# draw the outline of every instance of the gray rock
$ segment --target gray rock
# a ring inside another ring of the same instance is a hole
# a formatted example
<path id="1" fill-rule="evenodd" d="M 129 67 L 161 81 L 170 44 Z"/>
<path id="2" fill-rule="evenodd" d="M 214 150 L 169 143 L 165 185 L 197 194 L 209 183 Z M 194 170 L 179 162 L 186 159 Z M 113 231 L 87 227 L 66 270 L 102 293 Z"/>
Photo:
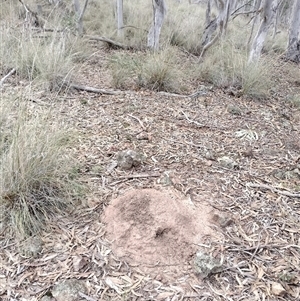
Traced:
<path id="1" fill-rule="evenodd" d="M 128 170 L 134 167 L 140 166 L 144 160 L 144 158 L 143 154 L 137 152 L 132 150 L 126 150 L 119 152 L 117 156 L 117 162 L 119 167 L 124 170 Z"/>
<path id="2" fill-rule="evenodd" d="M 79 292 L 83 293 L 87 293 L 87 289 L 83 281 L 75 279 L 68 279 L 54 286 L 54 287 L 51 293 L 54 298 L 58 301 L 76 301 L 80 298 Z"/>
<path id="3" fill-rule="evenodd" d="M 199 251 L 196 255 L 195 260 L 195 268 L 197 273 L 199 273 L 202 278 L 208 277 L 212 274 L 222 271 L 222 264 L 223 263 L 218 260 L 207 254 L 203 253 Z"/>
<path id="4" fill-rule="evenodd" d="M 25 240 L 20 247 L 20 251 L 23 256 L 28 258 L 33 257 L 37 257 L 42 250 L 43 246 L 43 242 L 39 236 L 34 236 Z"/>

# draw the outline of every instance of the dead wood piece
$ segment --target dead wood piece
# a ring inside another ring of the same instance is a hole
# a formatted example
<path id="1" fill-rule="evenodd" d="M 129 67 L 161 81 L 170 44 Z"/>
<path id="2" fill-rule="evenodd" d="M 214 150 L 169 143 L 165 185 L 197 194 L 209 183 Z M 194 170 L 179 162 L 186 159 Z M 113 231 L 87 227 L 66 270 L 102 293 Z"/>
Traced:
<path id="1" fill-rule="evenodd" d="M 247 182 L 246 187 L 257 188 L 261 188 L 265 189 L 270 190 L 279 194 L 284 195 L 289 197 L 293 197 L 300 198 L 300 194 L 299 193 L 295 193 L 286 191 L 283 191 L 269 185 L 264 184 L 248 183 Z"/>
<path id="2" fill-rule="evenodd" d="M 110 91 L 87 86 L 79 85 L 72 83 L 71 82 L 70 87 L 75 89 L 77 90 L 89 92 L 101 94 L 112 95 L 120 94 L 119 93 L 118 91 Z"/>
<path id="3" fill-rule="evenodd" d="M 172 93 L 162 91 L 158 92 L 159 94 L 172 97 L 190 98 L 194 99 L 195 98 L 206 95 L 207 93 L 208 92 L 204 90 L 200 90 L 188 95 Z"/>
<path id="4" fill-rule="evenodd" d="M 111 47 L 119 48 L 128 50 L 131 49 L 132 49 L 132 47 L 122 44 L 116 41 L 114 41 L 105 37 L 92 36 L 88 36 L 89 39 L 92 40 L 101 41 L 106 43 Z"/>
<path id="5" fill-rule="evenodd" d="M 138 121 L 143 130 L 146 130 L 146 128 L 143 123 L 140 119 L 130 114 L 127 115 L 134 119 Z"/>
<path id="6" fill-rule="evenodd" d="M 87 300 L 88 301 L 95 301 L 97 300 L 93 298 L 88 296 L 88 295 L 85 294 L 81 292 L 78 292 L 79 296 Z"/>
<path id="7" fill-rule="evenodd" d="M 159 177 L 160 175 L 159 173 L 151 174 L 142 173 L 142 174 L 129 175 L 120 177 L 120 179 L 126 179 L 141 178 L 155 177 Z"/>
<path id="8" fill-rule="evenodd" d="M 200 123 L 190 119 L 184 111 L 181 111 L 182 113 L 185 117 L 189 123 L 192 123 L 198 126 L 199 127 L 203 127 L 206 125 L 200 124 Z"/>
<path id="9" fill-rule="evenodd" d="M 14 67 L 11 71 L 0 80 L 0 88 L 8 78 L 16 72 L 16 70 Z"/>

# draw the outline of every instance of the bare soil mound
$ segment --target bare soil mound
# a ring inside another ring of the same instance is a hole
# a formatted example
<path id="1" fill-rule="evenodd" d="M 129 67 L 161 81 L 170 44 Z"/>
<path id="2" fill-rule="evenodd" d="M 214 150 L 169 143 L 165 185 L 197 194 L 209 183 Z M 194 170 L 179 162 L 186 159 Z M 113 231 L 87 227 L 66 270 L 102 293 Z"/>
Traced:
<path id="1" fill-rule="evenodd" d="M 184 198 L 180 194 L 173 190 L 168 190 L 163 192 L 153 189 L 134 189 L 117 198 L 112 201 L 105 211 L 104 221 L 107 225 L 107 233 L 108 237 L 112 242 L 112 248 L 116 255 L 134 265 L 138 264 L 142 270 L 158 275 L 157 273 L 162 271 L 180 276 L 186 271 L 192 268 L 191 262 L 197 250 L 197 244 L 203 243 L 204 237 L 208 235 L 216 235 L 210 226 L 213 214 L 210 206 L 203 204 L 194 204 L 191 200 Z"/>

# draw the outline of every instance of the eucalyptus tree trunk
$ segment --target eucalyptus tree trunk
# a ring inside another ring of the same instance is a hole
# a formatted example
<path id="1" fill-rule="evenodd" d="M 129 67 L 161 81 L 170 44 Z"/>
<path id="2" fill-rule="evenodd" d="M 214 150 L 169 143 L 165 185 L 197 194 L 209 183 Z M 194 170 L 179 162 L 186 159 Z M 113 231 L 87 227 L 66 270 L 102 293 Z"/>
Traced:
<path id="1" fill-rule="evenodd" d="M 260 26 L 256 35 L 254 38 L 250 51 L 248 62 L 249 63 L 255 62 L 256 61 L 260 58 L 262 49 L 267 35 L 267 33 L 274 18 L 278 4 L 278 0 L 265 0 L 264 5 L 262 8 L 262 20 Z"/>
<path id="2" fill-rule="evenodd" d="M 152 0 L 153 8 L 153 22 L 148 34 L 148 41 L 147 46 L 152 49 L 154 50 L 158 50 L 159 46 L 159 39 L 162 26 L 166 12 L 165 0 Z"/>
<path id="3" fill-rule="evenodd" d="M 211 47 L 220 37 L 225 35 L 226 33 L 229 17 L 231 12 L 235 7 L 237 1 L 227 0 L 223 1 L 223 0 L 214 1 L 219 11 L 218 16 L 211 20 L 210 16 L 211 12 L 211 7 L 212 3 L 211 0 L 208 0 L 207 5 L 205 30 L 202 36 L 202 43 L 201 41 L 203 47 L 200 56 L 202 58 L 207 49 Z M 212 38 L 212 36 L 217 29 L 219 29 L 218 33 Z"/>
<path id="4" fill-rule="evenodd" d="M 79 0 L 73 0 L 74 8 L 76 16 L 76 28 L 78 32 L 79 35 L 82 35 L 84 31 L 83 22 L 83 17 L 89 0 L 85 0 L 85 2 L 84 6 L 82 10 L 80 9 L 80 5 Z"/>
<path id="5" fill-rule="evenodd" d="M 300 43 L 299 39 L 300 25 L 300 0 L 295 0 L 294 6 L 293 9 L 292 16 L 289 33 L 289 38 L 286 56 L 287 59 L 298 63 L 300 62 Z"/>
<path id="6" fill-rule="evenodd" d="M 122 38 L 124 37 L 124 29 L 123 12 L 123 0 L 118 0 L 116 1 L 117 7 L 117 22 L 118 36 Z"/>

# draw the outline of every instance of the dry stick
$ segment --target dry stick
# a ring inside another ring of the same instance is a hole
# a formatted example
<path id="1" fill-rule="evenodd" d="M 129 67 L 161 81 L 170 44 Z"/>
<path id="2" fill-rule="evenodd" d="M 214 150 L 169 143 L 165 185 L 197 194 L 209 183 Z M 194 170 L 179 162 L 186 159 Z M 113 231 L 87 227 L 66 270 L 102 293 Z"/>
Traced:
<path id="1" fill-rule="evenodd" d="M 282 191 L 271 186 L 264 184 L 247 183 L 246 186 L 253 188 L 262 188 L 267 189 L 280 194 L 290 197 L 295 197 L 300 198 L 300 194 L 296 193 L 292 193 L 287 191 Z"/>
<path id="2" fill-rule="evenodd" d="M 150 174 L 146 174 L 146 173 L 144 174 L 140 174 L 130 175 L 118 177 L 121 179 L 126 179 L 141 178 L 155 177 L 159 177 L 161 175 L 158 173 Z"/>
<path id="3" fill-rule="evenodd" d="M 14 67 L 10 72 L 1 79 L 0 83 L 0 87 L 3 85 L 7 78 L 14 74 L 16 71 L 16 70 Z"/>
<path id="4" fill-rule="evenodd" d="M 138 121 L 143 130 L 146 130 L 146 128 L 143 123 L 140 119 L 130 114 L 127 115 L 134 119 Z"/>
<path id="5" fill-rule="evenodd" d="M 85 294 L 81 292 L 78 292 L 78 295 L 83 298 L 87 300 L 88 301 L 95 301 L 97 300 L 93 298 L 88 296 L 88 295 Z"/>
<path id="6" fill-rule="evenodd" d="M 118 91 L 110 91 L 96 88 L 92 87 L 85 86 L 79 85 L 72 83 L 71 82 L 70 87 L 75 89 L 78 90 L 89 92 L 101 94 L 111 95 L 115 95 L 121 93 Z"/>
<path id="7" fill-rule="evenodd" d="M 184 111 L 181 111 L 182 113 L 188 121 L 189 123 L 193 123 L 200 127 L 203 127 L 206 126 L 195 121 L 190 119 Z"/>
<path id="8" fill-rule="evenodd" d="M 86 36 L 91 40 L 93 40 L 105 42 L 111 46 L 112 46 L 123 49 L 130 49 L 131 47 L 120 43 L 104 37 L 90 36 Z"/>
<path id="9" fill-rule="evenodd" d="M 238 249 L 240 248 L 229 249 L 232 251 L 240 251 L 244 252 L 251 251 L 255 250 L 256 254 L 258 252 L 256 251 L 260 249 L 283 248 L 283 249 L 294 248 L 292 247 L 300 249 L 300 247 L 299 245 L 295 245 L 293 244 L 289 245 L 271 244 L 262 244 L 264 245 L 259 245 L 251 247 L 245 248 L 244 249 L 242 248 Z M 227 245 L 230 247 L 237 247 L 239 246 L 233 245 Z"/>

